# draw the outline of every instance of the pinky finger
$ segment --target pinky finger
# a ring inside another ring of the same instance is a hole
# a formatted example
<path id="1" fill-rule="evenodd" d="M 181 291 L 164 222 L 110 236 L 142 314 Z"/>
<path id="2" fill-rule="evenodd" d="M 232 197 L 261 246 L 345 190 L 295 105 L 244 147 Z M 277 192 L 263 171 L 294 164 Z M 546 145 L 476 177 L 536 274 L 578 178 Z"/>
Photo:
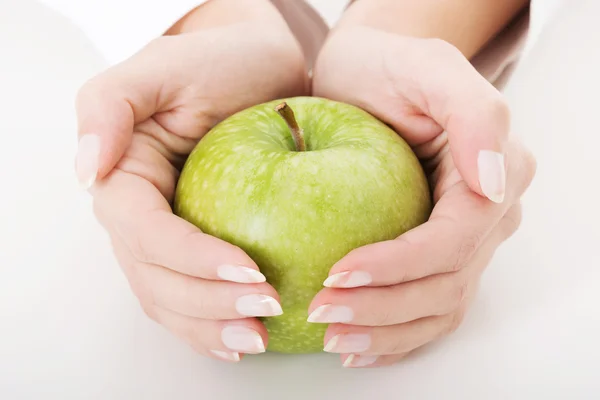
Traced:
<path id="1" fill-rule="evenodd" d="M 152 306 L 149 315 L 154 320 L 189 345 L 197 352 L 208 357 L 230 362 L 239 362 L 245 354 L 256 354 L 264 352 L 268 339 L 266 330 L 261 322 L 254 318 L 250 318 L 235 320 L 220 321 L 199 319 L 179 314 L 156 306 Z"/>

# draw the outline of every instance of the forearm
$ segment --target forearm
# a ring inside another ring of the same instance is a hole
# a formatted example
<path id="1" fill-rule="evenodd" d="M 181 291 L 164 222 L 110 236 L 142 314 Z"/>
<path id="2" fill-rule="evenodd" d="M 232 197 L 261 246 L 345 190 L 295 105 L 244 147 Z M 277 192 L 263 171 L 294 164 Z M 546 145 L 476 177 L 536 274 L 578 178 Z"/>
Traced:
<path id="1" fill-rule="evenodd" d="M 354 25 L 364 25 L 403 35 L 424 38 L 437 38 L 442 39 L 454 45 L 469 59 L 474 55 L 495 35 L 499 32 L 521 11 L 528 5 L 528 0 L 408 0 L 360 0 L 351 5 L 338 25 L 340 29 Z"/>

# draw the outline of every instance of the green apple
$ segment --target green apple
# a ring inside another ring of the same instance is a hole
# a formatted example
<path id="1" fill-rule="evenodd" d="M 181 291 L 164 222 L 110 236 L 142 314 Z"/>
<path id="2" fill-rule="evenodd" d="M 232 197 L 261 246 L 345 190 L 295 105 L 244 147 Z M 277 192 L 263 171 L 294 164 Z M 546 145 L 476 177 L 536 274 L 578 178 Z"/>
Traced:
<path id="1" fill-rule="evenodd" d="M 404 140 L 390 128 L 370 114 L 355 106 L 316 97 L 297 97 L 260 104 L 236 113 L 214 127 L 197 145 L 184 165 L 176 191 L 174 212 L 198 227 L 204 232 L 239 246 L 257 263 L 261 271 L 279 293 L 284 314 L 263 319 L 269 334 L 268 351 L 288 353 L 308 353 L 322 351 L 326 325 L 307 322 L 309 305 L 317 292 L 323 289 L 323 282 L 334 264 L 353 249 L 375 242 L 392 239 L 426 221 L 430 215 L 432 204 L 428 183 L 418 159 Z"/>

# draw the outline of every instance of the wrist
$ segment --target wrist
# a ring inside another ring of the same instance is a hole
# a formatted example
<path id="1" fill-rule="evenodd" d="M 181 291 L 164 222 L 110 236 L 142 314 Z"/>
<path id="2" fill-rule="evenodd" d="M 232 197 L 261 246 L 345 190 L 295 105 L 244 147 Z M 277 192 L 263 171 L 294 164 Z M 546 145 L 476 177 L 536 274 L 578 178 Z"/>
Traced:
<path id="1" fill-rule="evenodd" d="M 452 44 L 462 52 L 465 57 L 470 58 L 476 54 L 484 45 L 505 27 L 529 4 L 529 0 L 476 0 L 447 0 L 442 2 L 435 0 L 422 0 L 417 2 L 410 0 L 363 0 L 354 2 L 348 9 L 338 25 L 340 30 L 351 26 L 361 25 L 379 29 L 388 32 L 416 38 L 434 38 L 441 39 Z"/>

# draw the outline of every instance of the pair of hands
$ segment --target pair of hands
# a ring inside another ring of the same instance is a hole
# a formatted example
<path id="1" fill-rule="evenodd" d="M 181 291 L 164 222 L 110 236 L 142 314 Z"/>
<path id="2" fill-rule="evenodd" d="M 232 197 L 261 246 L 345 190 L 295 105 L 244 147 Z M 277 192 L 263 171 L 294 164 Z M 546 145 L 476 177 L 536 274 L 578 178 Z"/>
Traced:
<path id="1" fill-rule="evenodd" d="M 192 31 L 158 38 L 130 59 L 92 78 L 80 91 L 77 102 L 80 141 L 76 165 L 78 177 L 93 195 L 95 215 L 111 237 L 116 257 L 146 314 L 206 356 L 235 363 L 245 354 L 263 353 L 268 343 L 268 333 L 257 317 L 277 315 L 282 312 L 276 290 L 266 282 L 255 262 L 239 248 L 204 233 L 172 213 L 171 206 L 179 171 L 198 140 L 217 122 L 246 107 L 277 98 L 311 94 L 346 102 L 363 108 L 394 127 L 413 148 L 426 167 L 436 203 L 429 221 L 396 239 L 355 249 L 333 266 L 322 291 L 317 294 L 308 311 L 312 323 L 329 323 L 324 345 L 326 351 L 339 353 L 345 367 L 389 366 L 417 348 L 455 330 L 460 325 L 483 271 L 498 246 L 518 229 L 521 214 L 519 199 L 534 177 L 535 163 L 531 154 L 509 136 L 509 112 L 500 95 L 453 46 L 438 40 L 408 38 L 365 27 L 348 27 L 334 31 L 319 55 L 311 83 L 306 72 L 301 50 L 281 16 L 266 2 L 239 2 L 235 15 L 228 7 L 227 20 L 218 26 L 208 15 L 197 22 Z"/>

